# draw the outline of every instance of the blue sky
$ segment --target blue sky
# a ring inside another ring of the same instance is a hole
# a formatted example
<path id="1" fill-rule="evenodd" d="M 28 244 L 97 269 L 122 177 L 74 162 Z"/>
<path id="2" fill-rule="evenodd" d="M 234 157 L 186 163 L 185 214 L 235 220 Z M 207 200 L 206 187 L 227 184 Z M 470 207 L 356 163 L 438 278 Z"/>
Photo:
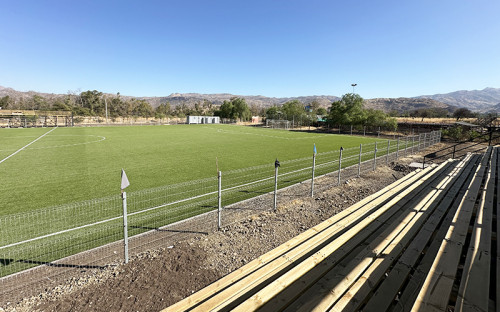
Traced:
<path id="1" fill-rule="evenodd" d="M 500 86 L 500 0 L 378 1 L 257 0 L 249 1 L 146 1 L 48 1 L 0 0 L 0 85 L 23 91 L 31 90 L 52 93 L 92 90 L 136 96 L 164 96 L 173 93 L 225 93 L 282 97 L 306 95 L 341 95 L 352 91 L 351 83 L 358 83 L 355 92 L 365 98 L 413 96 Z"/>

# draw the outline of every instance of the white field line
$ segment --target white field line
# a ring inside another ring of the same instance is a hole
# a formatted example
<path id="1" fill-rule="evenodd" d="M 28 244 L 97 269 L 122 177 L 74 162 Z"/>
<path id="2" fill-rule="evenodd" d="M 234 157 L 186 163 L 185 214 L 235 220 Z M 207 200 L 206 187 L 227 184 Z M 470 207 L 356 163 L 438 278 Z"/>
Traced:
<path id="1" fill-rule="evenodd" d="M 6 248 L 41 239 L 65 233 L 84 228 L 108 222 L 122 218 L 122 216 L 112 218 L 81 226 L 57 232 L 34 238 L 0 247 L 0 250 Z M 128 214 L 126 216 L 131 216 L 169 206 L 196 199 L 211 195 L 217 194 L 218 191 L 211 192 L 192 197 L 161 205 L 153 207 L 143 210 Z M 229 191 L 235 189 L 269 180 L 274 178 L 274 176 L 266 178 L 240 185 L 235 186 L 222 190 L 222 192 Z M 304 168 L 282 174 L 281 176 L 285 176 L 290 174 L 312 169 L 311 167 Z M 337 162 L 335 160 L 322 164 L 317 167 L 324 165 Z M 323 175 L 316 177 L 317 178 L 331 174 L 332 173 L 328 173 Z M 368 159 L 370 160 L 363 161 L 362 163 L 366 163 L 374 160 Z M 345 169 L 359 165 L 355 164 L 348 167 L 344 168 Z M 310 179 L 305 180 L 297 183 L 298 185 Z M 293 185 L 280 189 L 281 190 L 287 189 Z M 384 155 L 379 157 L 386 157 Z M 230 205 L 237 204 L 235 203 Z"/>
<path id="2" fill-rule="evenodd" d="M 31 142 L 21 148 L 15 152 L 5 158 L 1 160 L 0 159 L 0 163 L 4 162 L 5 161 L 11 157 L 15 155 L 26 148 L 27 147 L 34 143 L 48 134 L 58 128 L 56 127 L 51 130 L 45 133 Z"/>

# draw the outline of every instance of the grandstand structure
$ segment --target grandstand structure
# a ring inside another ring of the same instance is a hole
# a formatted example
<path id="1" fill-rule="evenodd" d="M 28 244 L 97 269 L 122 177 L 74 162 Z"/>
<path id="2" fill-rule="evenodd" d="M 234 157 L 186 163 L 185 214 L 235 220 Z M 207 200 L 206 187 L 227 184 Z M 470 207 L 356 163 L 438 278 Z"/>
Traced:
<path id="1" fill-rule="evenodd" d="M 497 237 L 500 230 L 499 214 L 500 176 L 497 172 L 500 164 L 500 147 L 490 147 L 482 154 L 469 154 L 461 160 L 450 159 L 439 165 L 434 164 L 424 169 L 415 171 L 272 250 L 163 311 L 313 311 L 499 311 L 500 295 L 500 242 Z"/>
<path id="2" fill-rule="evenodd" d="M 27 110 L 6 110 L 2 109 L 0 112 L 0 128 L 20 128 L 43 127 L 72 127 L 74 124 L 72 111 L 49 111 Z"/>

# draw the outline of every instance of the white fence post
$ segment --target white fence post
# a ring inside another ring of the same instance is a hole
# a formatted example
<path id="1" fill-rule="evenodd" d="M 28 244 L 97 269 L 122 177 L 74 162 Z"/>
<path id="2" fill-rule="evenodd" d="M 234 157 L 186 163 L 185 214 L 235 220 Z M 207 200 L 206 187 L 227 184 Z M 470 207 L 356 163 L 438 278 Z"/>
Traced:
<path id="1" fill-rule="evenodd" d="M 374 155 L 373 167 L 373 171 L 377 170 L 376 169 L 376 164 L 377 148 L 377 142 L 375 142 Z"/>
<path id="2" fill-rule="evenodd" d="M 390 140 L 388 140 L 387 152 L 386 159 L 386 165 L 388 165 L 389 161 L 390 145 Z"/>
<path id="3" fill-rule="evenodd" d="M 127 201 L 126 192 L 123 192 L 122 195 L 123 216 L 123 224 L 124 244 L 124 255 L 125 263 L 129 263 L 128 250 L 128 231 L 127 212 Z"/>
<path id="4" fill-rule="evenodd" d="M 413 134 L 412 139 L 412 143 L 411 154 L 414 154 L 414 149 L 415 141 L 415 137 Z"/>
<path id="5" fill-rule="evenodd" d="M 341 176 L 342 160 L 342 155 L 343 147 L 340 148 L 339 160 L 338 177 L 338 183 L 340 186 L 341 180 Z"/>
<path id="6" fill-rule="evenodd" d="M 358 177 L 360 177 L 361 166 L 362 154 L 362 144 L 360 144 L 359 156 L 358 171 Z"/>
<path id="7" fill-rule="evenodd" d="M 396 156 L 396 160 L 398 160 L 399 156 L 399 145 L 400 139 L 398 136 L 397 141 L 397 145 Z"/>
<path id="8" fill-rule="evenodd" d="M 407 150 L 408 140 L 408 136 L 406 136 L 405 139 L 405 157 L 407 157 Z"/>
<path id="9" fill-rule="evenodd" d="M 222 209 L 221 200 L 222 196 L 221 171 L 218 171 L 218 229 L 220 230 L 222 226 L 221 225 L 221 219 Z"/>
<path id="10" fill-rule="evenodd" d="M 277 208 L 277 198 L 278 174 L 278 168 L 280 165 L 278 160 L 276 158 L 275 165 L 275 177 L 274 194 L 274 209 L 276 212 Z"/>
<path id="11" fill-rule="evenodd" d="M 314 184 L 315 168 L 315 163 L 316 153 L 313 153 L 313 160 L 312 171 L 311 188 L 311 197 L 315 196 L 314 195 Z"/>

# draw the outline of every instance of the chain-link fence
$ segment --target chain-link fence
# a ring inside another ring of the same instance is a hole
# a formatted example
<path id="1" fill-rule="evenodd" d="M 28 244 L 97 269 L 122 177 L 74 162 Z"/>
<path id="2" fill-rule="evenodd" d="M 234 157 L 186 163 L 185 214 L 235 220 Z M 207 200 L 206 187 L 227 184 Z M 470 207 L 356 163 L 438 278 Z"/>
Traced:
<path id="1" fill-rule="evenodd" d="M 331 185 L 314 185 L 312 176 L 335 175 L 337 183 L 356 176 L 423 149 L 440 141 L 440 131 L 388 140 L 381 140 L 340 151 L 319 153 L 314 156 L 281 162 L 280 167 L 275 171 L 274 160 L 266 165 L 221 172 L 220 176 L 128 193 L 126 197 L 127 217 L 128 249 L 131 257 L 150 248 L 166 247 L 188 235 L 203 235 L 236 221 L 256 211 L 274 209 L 274 198 L 295 184 L 302 184 L 308 187 L 297 188 L 296 195 L 309 195 Z M 0 217 L 0 304 L 12 299 L 13 294 L 23 297 L 56 285 L 76 270 L 84 271 L 124 261 L 124 232 L 123 199 L 117 195 L 109 197 Z M 280 190 L 275 196 L 275 188 Z M 251 198 L 251 205 L 247 204 Z"/>

